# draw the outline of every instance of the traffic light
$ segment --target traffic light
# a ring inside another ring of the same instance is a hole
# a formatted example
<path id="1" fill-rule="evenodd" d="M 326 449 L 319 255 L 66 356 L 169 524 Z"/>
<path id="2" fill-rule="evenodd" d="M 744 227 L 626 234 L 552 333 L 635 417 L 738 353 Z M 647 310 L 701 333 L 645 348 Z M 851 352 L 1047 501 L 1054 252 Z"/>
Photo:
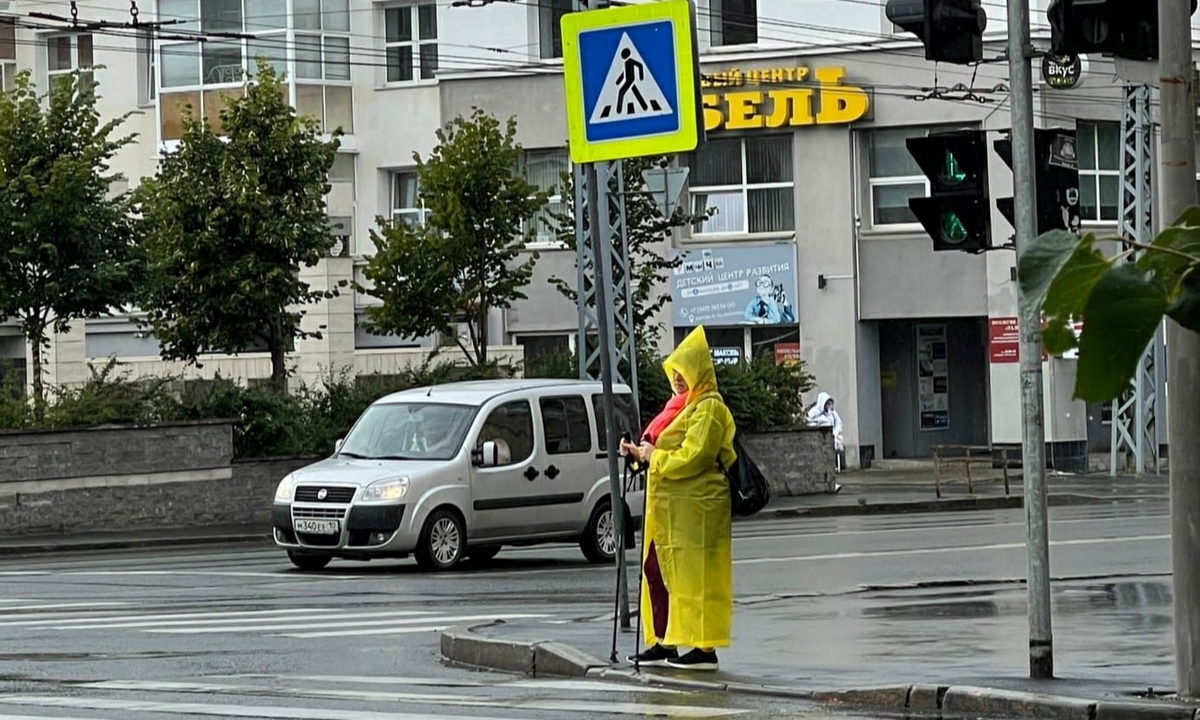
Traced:
<path id="1" fill-rule="evenodd" d="M 925 58 L 929 60 L 958 64 L 967 64 L 982 61 L 983 53 L 982 37 L 987 25 L 986 14 L 981 6 L 981 0 L 888 0 L 886 7 L 886 16 L 892 23 L 917 36 L 925 46 Z"/>
<path id="2" fill-rule="evenodd" d="M 1133 60 L 1152 61 L 1158 59 L 1158 3 L 1154 0 L 1052 0 L 1046 12 L 1052 31 L 1052 51 L 1057 54 L 1072 54 L 1095 53 L 1113 55 Z M 1195 13 L 1198 0 L 1192 0 L 1191 11 Z"/>
<path id="3" fill-rule="evenodd" d="M 976 253 L 985 251 L 990 245 L 990 210 L 987 185 L 988 155 L 984 131 L 952 131 L 911 138 L 906 141 L 907 149 L 930 182 L 930 196 L 909 199 L 909 207 L 932 239 L 935 251 L 962 251 Z"/>
<path id="4" fill-rule="evenodd" d="M 1059 129 L 1038 129 L 1035 134 L 1035 157 L 1037 204 L 1037 234 L 1059 229 L 1076 231 L 1080 228 L 1079 183 L 1078 161 L 1075 131 Z M 1014 203 L 1013 197 L 996 199 L 997 208 L 1015 229 Z M 1011 169 L 1012 163 L 1011 139 L 999 139 L 994 143 L 995 151 Z"/>

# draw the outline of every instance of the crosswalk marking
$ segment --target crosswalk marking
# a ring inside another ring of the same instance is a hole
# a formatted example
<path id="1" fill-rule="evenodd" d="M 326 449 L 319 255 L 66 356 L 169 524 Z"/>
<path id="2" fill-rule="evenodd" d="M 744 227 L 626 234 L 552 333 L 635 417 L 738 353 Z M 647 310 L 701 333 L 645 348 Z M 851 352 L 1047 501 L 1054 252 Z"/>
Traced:
<path id="1" fill-rule="evenodd" d="M 113 603 L 76 603 L 73 611 L 38 612 L 43 609 L 61 607 L 60 603 L 25 600 L 19 609 L 0 605 L 0 629 L 19 629 L 49 632 L 105 631 L 126 629 L 148 634 L 193 636 L 221 634 L 249 634 L 284 638 L 305 639 L 366 636 L 392 636 L 437 632 L 456 625 L 497 620 L 546 619 L 553 616 L 536 613 L 453 614 L 422 610 L 388 609 L 386 605 L 348 607 L 290 607 L 271 609 L 164 613 L 160 612 L 140 613 L 136 607 L 128 607 L 114 613 Z"/>
<path id="2" fill-rule="evenodd" d="M 745 714 L 745 710 L 659 703 L 646 703 L 623 701 L 597 701 L 540 697 L 499 699 L 452 694 L 296 687 L 278 684 L 267 686 L 254 686 L 231 684 L 146 681 L 102 681 L 78 684 L 78 688 L 110 691 L 182 693 L 186 694 L 263 696 L 392 703 L 410 703 L 479 708 L 502 708 L 512 710 L 533 710 L 567 712 L 603 712 L 607 714 L 680 718 L 717 718 Z M 633 693 L 634 687 L 628 686 L 624 691 Z M 282 717 L 275 714 L 263 717 Z"/>

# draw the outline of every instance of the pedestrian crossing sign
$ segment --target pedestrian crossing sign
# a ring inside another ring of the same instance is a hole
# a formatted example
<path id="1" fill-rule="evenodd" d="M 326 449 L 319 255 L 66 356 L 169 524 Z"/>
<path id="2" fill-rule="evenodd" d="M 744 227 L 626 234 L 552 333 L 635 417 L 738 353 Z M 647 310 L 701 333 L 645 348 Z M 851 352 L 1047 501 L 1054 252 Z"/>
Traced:
<path id="1" fill-rule="evenodd" d="M 699 139 L 697 84 L 690 0 L 664 0 L 656 2 L 565 14 L 561 20 L 564 73 L 570 156 L 576 164 L 654 155 L 694 151 Z"/>

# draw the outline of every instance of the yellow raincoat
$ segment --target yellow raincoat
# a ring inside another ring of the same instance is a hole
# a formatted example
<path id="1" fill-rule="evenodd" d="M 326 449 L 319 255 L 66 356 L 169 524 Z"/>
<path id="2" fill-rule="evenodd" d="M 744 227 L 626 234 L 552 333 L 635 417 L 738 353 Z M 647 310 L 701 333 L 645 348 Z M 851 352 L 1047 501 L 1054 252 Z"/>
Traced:
<path id="1" fill-rule="evenodd" d="M 656 637 L 648 585 L 643 582 L 640 604 L 647 645 L 683 646 L 704 648 L 729 646 L 732 621 L 732 554 L 731 501 L 727 479 L 717 465 L 718 457 L 728 468 L 737 457 L 733 449 L 734 421 L 717 390 L 715 371 L 703 328 L 698 326 L 663 363 L 669 378 L 677 370 L 686 381 L 690 392 L 685 406 L 660 435 L 649 465 L 644 534 L 644 553 L 653 541 L 663 580 L 669 594 L 667 630 L 663 638 Z"/>

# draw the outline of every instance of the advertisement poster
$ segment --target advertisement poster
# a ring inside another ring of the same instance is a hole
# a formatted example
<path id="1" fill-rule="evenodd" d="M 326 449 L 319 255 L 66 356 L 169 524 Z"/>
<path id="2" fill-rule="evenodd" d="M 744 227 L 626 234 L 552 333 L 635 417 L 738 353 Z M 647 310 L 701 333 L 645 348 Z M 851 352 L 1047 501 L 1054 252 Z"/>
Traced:
<path id="1" fill-rule="evenodd" d="M 699 325 L 726 327 L 745 325 L 797 325 L 798 314 L 794 304 L 796 295 L 796 253 L 793 244 L 737 245 L 691 250 L 676 250 L 675 257 L 681 260 L 671 280 L 671 290 L 675 327 L 692 327 Z"/>
<path id="2" fill-rule="evenodd" d="M 801 360 L 801 347 L 800 343 L 788 343 L 780 342 L 775 345 L 775 360 L 777 365 L 797 365 Z"/>
<path id="3" fill-rule="evenodd" d="M 997 317 L 989 319 L 989 358 L 991 363 L 1000 364 L 1015 363 L 1019 362 L 1019 348 L 1020 342 L 1018 322 L 1018 317 Z"/>
<path id="4" fill-rule="evenodd" d="M 946 430 L 949 426 L 948 385 L 949 386 L 947 332 L 945 324 L 917 324 L 918 394 L 921 430 Z"/>
<path id="5" fill-rule="evenodd" d="M 735 365 L 741 362 L 742 349 L 735 347 L 713 347 L 709 350 L 715 365 Z"/>

